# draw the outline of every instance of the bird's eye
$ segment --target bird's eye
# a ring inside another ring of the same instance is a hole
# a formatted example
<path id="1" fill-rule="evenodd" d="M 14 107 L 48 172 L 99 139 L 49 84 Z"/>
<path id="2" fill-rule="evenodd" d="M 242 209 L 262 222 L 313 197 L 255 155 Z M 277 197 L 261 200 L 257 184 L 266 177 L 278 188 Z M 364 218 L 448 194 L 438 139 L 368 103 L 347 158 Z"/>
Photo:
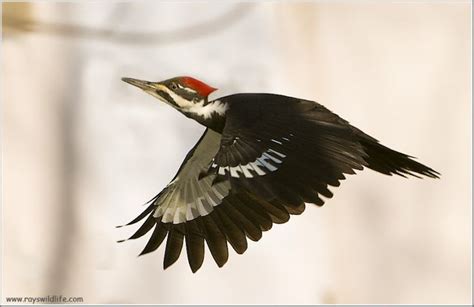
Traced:
<path id="1" fill-rule="evenodd" d="M 199 102 L 200 99 L 198 97 L 194 97 L 193 100 L 195 102 Z"/>
<path id="2" fill-rule="evenodd" d="M 172 90 L 176 90 L 178 88 L 176 84 L 177 83 L 172 83 L 170 87 L 171 87 Z"/>

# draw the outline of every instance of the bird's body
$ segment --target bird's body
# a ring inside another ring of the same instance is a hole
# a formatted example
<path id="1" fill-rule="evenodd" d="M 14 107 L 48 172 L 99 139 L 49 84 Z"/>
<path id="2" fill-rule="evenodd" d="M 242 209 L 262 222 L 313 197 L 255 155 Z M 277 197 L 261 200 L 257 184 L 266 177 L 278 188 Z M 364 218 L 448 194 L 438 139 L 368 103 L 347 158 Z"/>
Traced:
<path id="1" fill-rule="evenodd" d="M 178 259 L 185 241 L 189 264 L 193 272 L 199 269 L 204 257 L 204 240 L 216 262 L 221 267 L 228 259 L 227 241 L 240 254 L 248 248 L 246 238 L 256 241 L 260 239 L 263 231 L 269 230 L 273 223 L 285 223 L 291 214 L 302 214 L 306 202 L 320 206 L 333 195 L 327 186 L 338 186 L 345 176 L 366 167 L 385 174 L 424 176 L 437 178 L 438 173 L 430 168 L 413 160 L 409 156 L 390 149 L 316 102 L 274 94 L 235 94 L 210 101 L 206 98 L 215 89 L 195 79 L 188 77 L 179 77 L 155 83 L 126 78 L 126 82 L 139 87 L 207 127 L 203 135 L 186 157 L 176 175 L 163 191 L 153 198 L 145 211 L 129 224 L 145 219 L 144 223 L 130 239 L 137 238 L 152 230 L 152 234 L 142 254 L 156 250 L 167 236 L 164 264 L 165 269 Z"/>

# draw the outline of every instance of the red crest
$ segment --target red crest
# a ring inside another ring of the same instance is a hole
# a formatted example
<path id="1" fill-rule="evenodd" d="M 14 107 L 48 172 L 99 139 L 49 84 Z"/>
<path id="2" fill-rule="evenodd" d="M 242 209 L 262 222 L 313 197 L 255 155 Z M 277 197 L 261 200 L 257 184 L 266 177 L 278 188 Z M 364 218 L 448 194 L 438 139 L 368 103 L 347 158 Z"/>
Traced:
<path id="1" fill-rule="evenodd" d="M 191 77 L 185 76 L 186 77 L 181 77 L 180 80 L 182 84 L 183 85 L 190 88 L 194 90 L 200 95 L 206 97 L 217 89 L 212 87 L 208 85 L 203 82 Z"/>

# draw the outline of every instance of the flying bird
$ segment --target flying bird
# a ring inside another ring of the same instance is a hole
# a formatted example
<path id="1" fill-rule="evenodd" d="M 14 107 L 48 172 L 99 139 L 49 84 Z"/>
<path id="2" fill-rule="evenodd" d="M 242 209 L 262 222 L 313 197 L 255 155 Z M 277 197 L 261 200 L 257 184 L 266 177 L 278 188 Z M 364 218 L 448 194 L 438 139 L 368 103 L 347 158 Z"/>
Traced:
<path id="1" fill-rule="evenodd" d="M 347 174 L 352 174 L 365 167 L 386 175 L 393 175 L 438 178 L 438 172 L 414 160 L 411 156 L 392 150 L 352 125 L 317 102 L 275 94 L 257 93 L 241 93 L 210 100 L 209 95 L 217 89 L 194 78 L 185 76 L 157 82 L 152 82 L 129 78 L 121 78 L 125 82 L 137 87 L 206 127 L 205 131 L 197 143 L 188 153 L 174 178 L 160 193 L 150 200 L 146 209 L 126 226 L 144 220 L 143 225 L 128 239 L 136 239 L 151 231 L 151 236 L 140 255 L 155 251 L 167 237 L 163 265 L 165 269 L 177 261 L 185 244 L 189 264 L 192 272 L 196 272 L 203 263 L 206 242 L 212 256 L 220 268 L 228 261 L 228 242 L 239 255 L 247 250 L 247 238 L 257 242 L 262 236 L 262 232 L 270 229 L 273 223 L 279 224 L 287 222 L 291 216 L 301 214 L 305 209 L 305 202 L 322 206 L 325 200 L 334 196 L 327 186 L 337 187 Z"/>

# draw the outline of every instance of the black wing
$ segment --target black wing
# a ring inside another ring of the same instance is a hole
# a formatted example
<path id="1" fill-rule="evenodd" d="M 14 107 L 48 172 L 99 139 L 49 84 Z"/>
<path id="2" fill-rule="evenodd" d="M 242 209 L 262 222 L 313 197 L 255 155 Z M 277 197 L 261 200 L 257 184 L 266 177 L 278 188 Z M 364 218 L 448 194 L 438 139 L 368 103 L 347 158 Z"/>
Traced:
<path id="1" fill-rule="evenodd" d="M 263 231 L 269 230 L 273 223 L 283 223 L 289 220 L 290 214 L 300 214 L 305 210 L 305 202 L 323 205 L 323 197 L 329 198 L 333 196 L 327 186 L 338 186 L 345 174 L 351 174 L 365 166 L 386 174 L 419 174 L 437 178 L 435 171 L 413 160 L 408 156 L 387 148 L 315 102 L 274 95 L 257 94 L 244 97 L 253 99 L 232 105 L 227 114 L 225 127 L 222 135 L 207 129 L 200 140 L 188 154 L 177 174 L 164 190 L 151 200 L 146 210 L 127 225 L 133 224 L 145 219 L 144 223 L 129 239 L 138 238 L 151 231 L 151 236 L 141 255 L 157 250 L 167 236 L 164 261 L 165 269 L 179 258 L 185 241 L 189 264 L 193 272 L 199 270 L 204 258 L 204 242 L 206 242 L 214 259 L 219 266 L 224 265 L 228 258 L 227 241 L 239 255 L 247 249 L 247 238 L 256 241 L 260 239 Z M 258 107 L 249 107 L 247 103 L 253 103 Z"/>
<path id="2" fill-rule="evenodd" d="M 233 193 L 229 182 L 212 183 L 215 176 L 211 175 L 204 178 L 199 178 L 199 174 L 205 171 L 219 149 L 221 135 L 211 130 L 206 130 L 200 140 L 188 154 L 175 177 L 162 192 L 153 198 L 145 211 L 127 225 L 134 224 L 145 219 L 142 225 L 129 239 L 139 238 L 152 230 L 151 236 L 141 255 L 154 251 L 160 246 L 167 236 L 164 260 L 164 269 L 174 263 L 179 258 L 185 241 L 189 264 L 193 272 L 197 271 L 201 266 L 204 258 L 204 242 L 206 242 L 211 253 L 218 266 L 223 266 L 228 258 L 228 241 L 237 253 L 242 254 L 247 248 L 247 238 L 256 241 L 260 239 L 263 231 L 270 229 L 273 223 L 283 223 L 289 220 L 289 214 L 300 214 L 304 208 L 304 204 L 287 208 L 285 204 L 277 200 L 271 202 L 260 199 L 251 193 L 244 191 Z"/>
<path id="3" fill-rule="evenodd" d="M 354 170 L 361 170 L 365 166 L 385 174 L 412 175 L 420 174 L 430 177 L 437 177 L 437 172 L 411 159 L 407 155 L 391 150 L 317 103 L 283 96 L 259 94 L 252 97 L 247 96 L 254 105 L 258 103 L 259 108 L 249 107 L 248 102 L 240 101 L 232 105 L 226 115 L 226 123 L 222 136 L 220 148 L 207 170 L 202 176 L 215 175 L 214 183 L 229 181 L 233 191 L 248 191 L 268 201 L 279 200 L 286 204 L 298 204 L 305 202 L 321 205 L 325 202 L 322 197 L 330 198 L 332 195 L 327 186 L 338 186 L 340 180 L 345 178 L 344 174 L 354 174 Z"/>
<path id="4" fill-rule="evenodd" d="M 186 245 L 191 268 L 195 271 L 201 266 L 204 255 L 204 240 L 211 239 L 215 241 L 221 240 L 221 234 L 217 232 L 210 213 L 214 210 L 214 206 L 221 204 L 223 199 L 229 194 L 230 185 L 224 182 L 211 186 L 211 177 L 198 181 L 198 175 L 214 156 L 218 150 L 221 136 L 211 130 L 206 130 L 200 139 L 187 155 L 176 175 L 173 179 L 158 195 L 153 198 L 145 211 L 127 225 L 133 224 L 145 219 L 144 223 L 129 239 L 139 238 L 153 229 L 150 239 L 140 255 L 155 251 L 167 237 L 164 261 L 164 268 L 168 267 L 178 259 L 182 249 L 184 239 L 186 236 Z"/>

